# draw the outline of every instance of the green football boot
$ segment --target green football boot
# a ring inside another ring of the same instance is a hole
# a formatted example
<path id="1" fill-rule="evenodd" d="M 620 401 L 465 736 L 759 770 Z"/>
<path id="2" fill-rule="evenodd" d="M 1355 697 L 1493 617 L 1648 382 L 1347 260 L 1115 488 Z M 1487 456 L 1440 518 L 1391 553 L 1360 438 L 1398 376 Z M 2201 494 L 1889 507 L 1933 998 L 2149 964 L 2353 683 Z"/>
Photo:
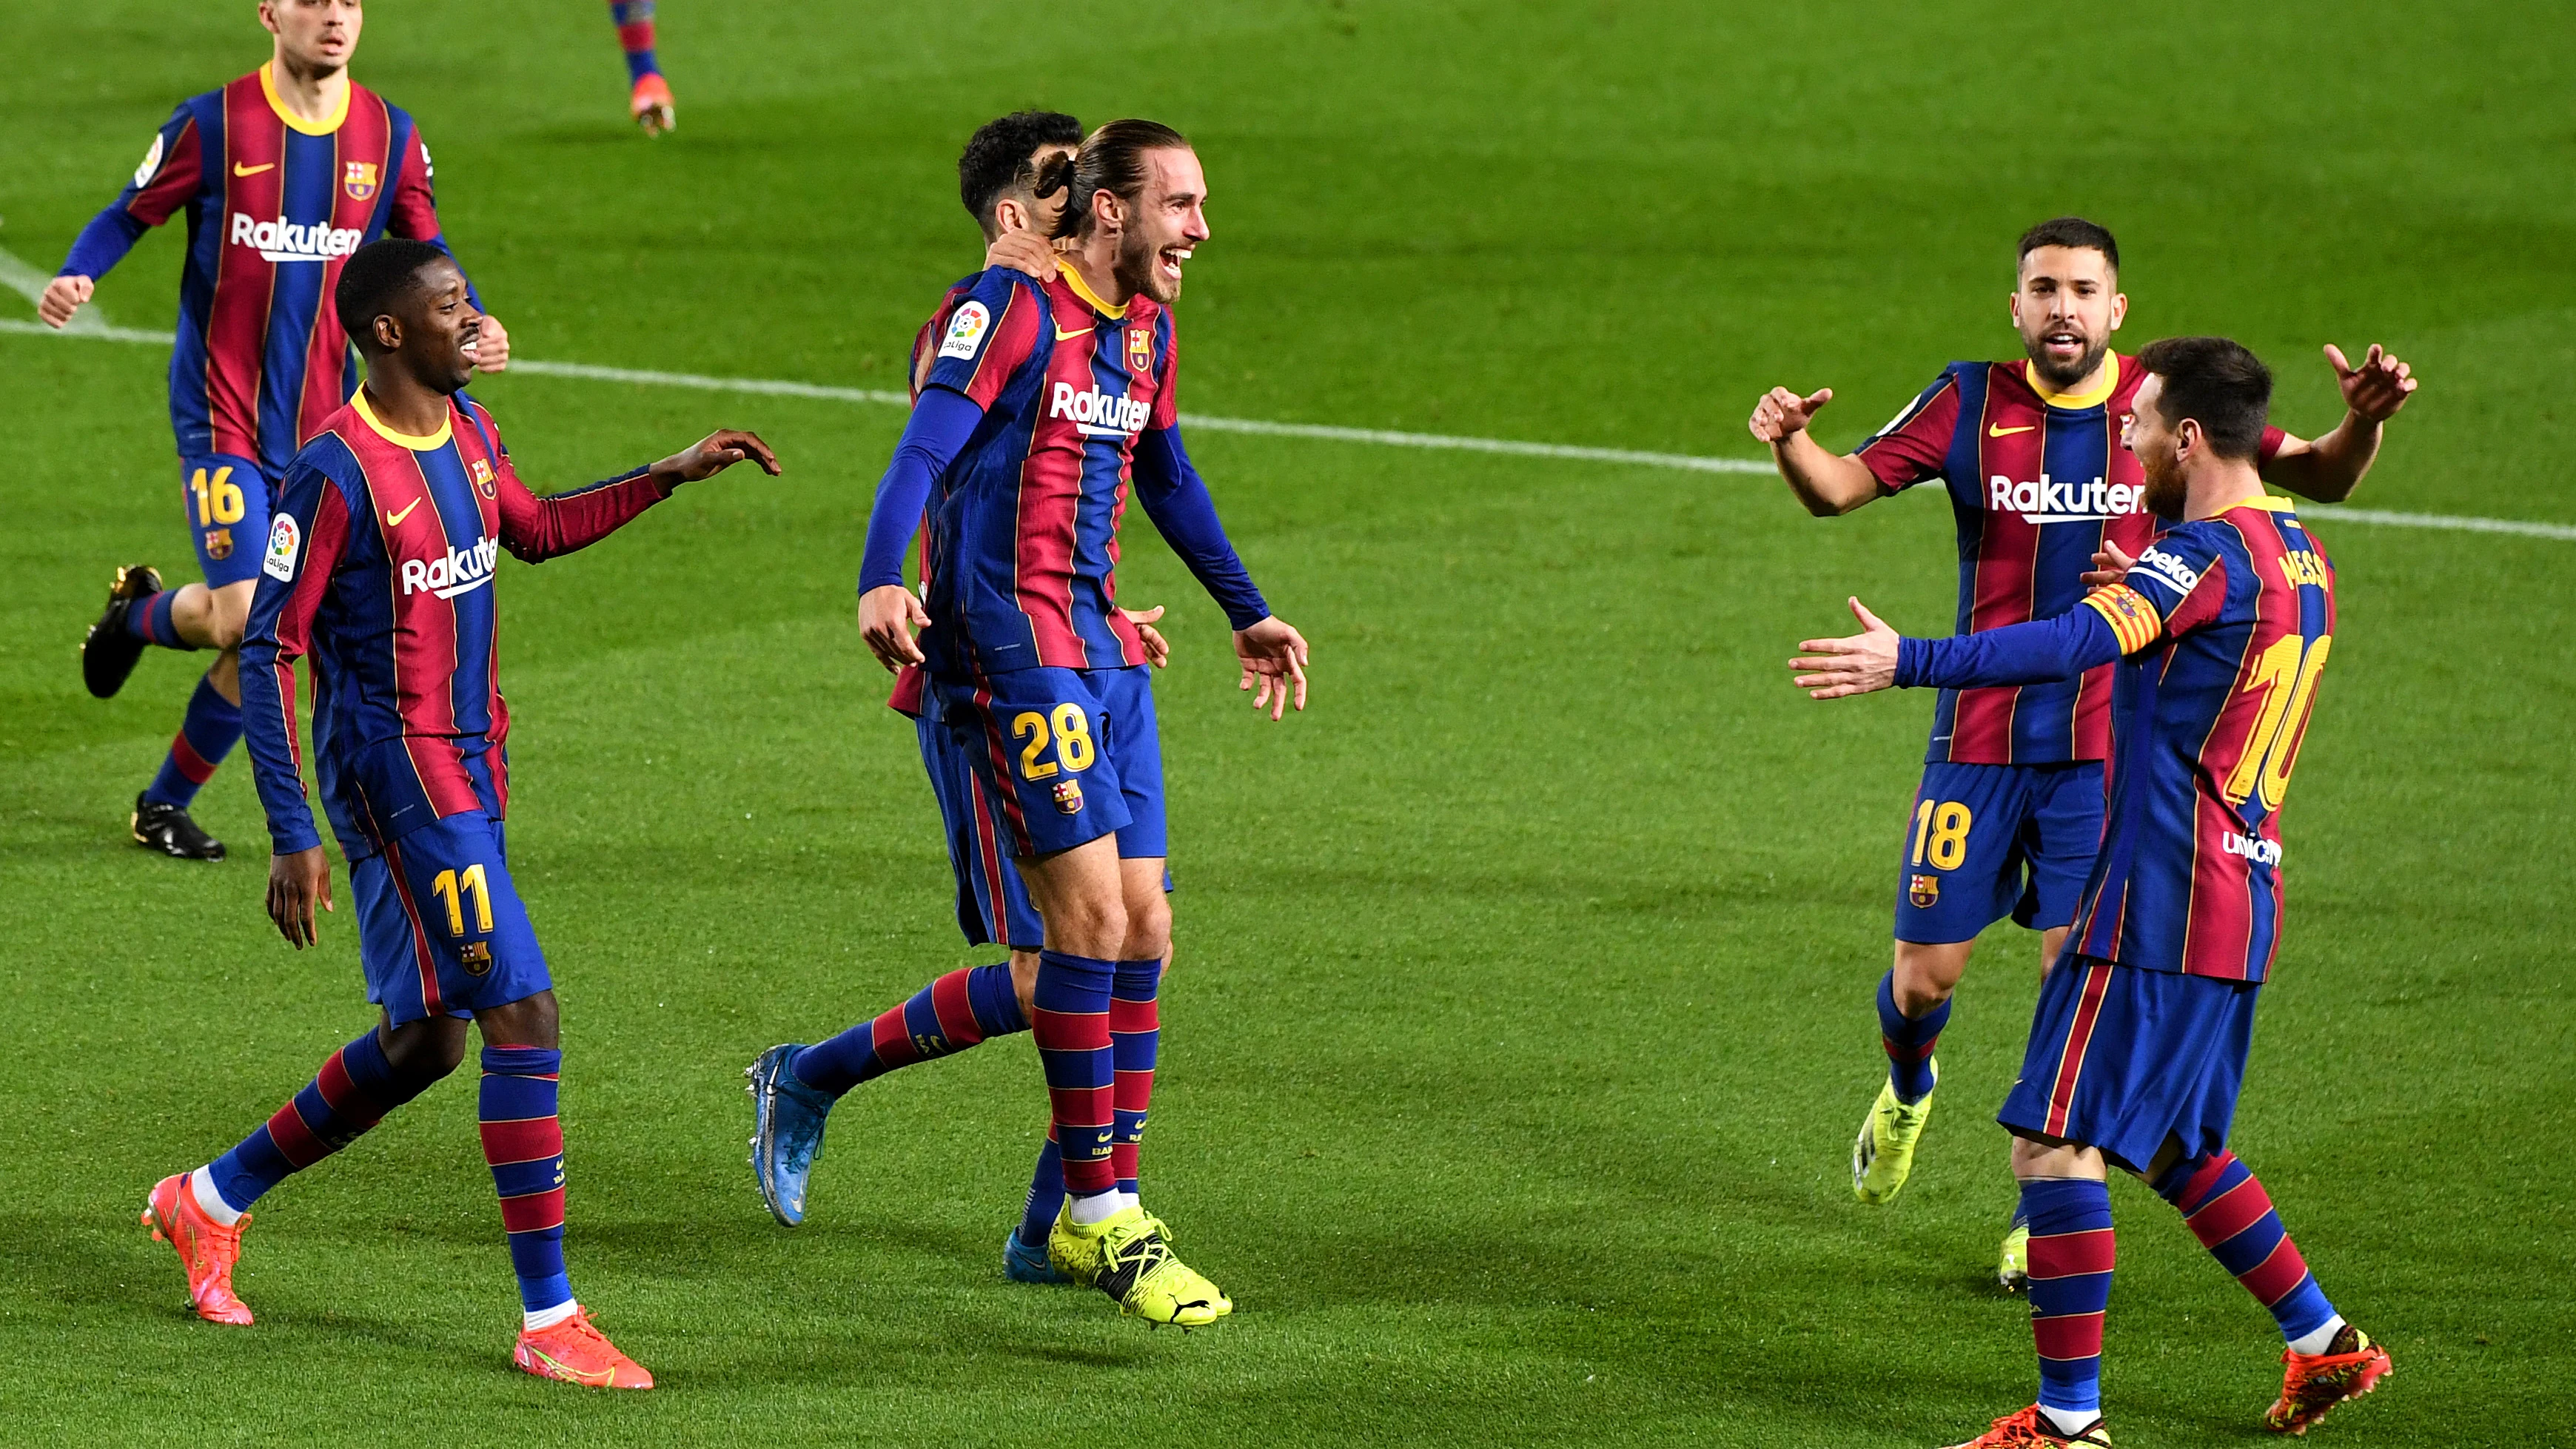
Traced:
<path id="1" fill-rule="evenodd" d="M 1910 1105 L 1899 1101 L 1892 1084 L 1884 1084 L 1856 1139 L 1852 1159 L 1854 1191 L 1860 1202 L 1880 1206 L 1892 1202 L 1908 1180 L 1917 1142 L 1932 1107 L 1935 1093 L 1929 1092 Z M 1926 1065 L 1937 1083 L 1937 1065 L 1927 1061 Z"/>

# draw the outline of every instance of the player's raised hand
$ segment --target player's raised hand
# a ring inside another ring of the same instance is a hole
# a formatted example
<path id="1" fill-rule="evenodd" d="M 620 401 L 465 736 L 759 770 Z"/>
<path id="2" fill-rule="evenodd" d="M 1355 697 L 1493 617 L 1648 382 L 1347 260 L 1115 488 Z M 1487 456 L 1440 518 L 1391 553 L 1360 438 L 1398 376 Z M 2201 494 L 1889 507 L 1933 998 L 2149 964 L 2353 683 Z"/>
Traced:
<path id="1" fill-rule="evenodd" d="M 335 910 L 330 892 L 328 862 L 322 847 L 316 846 L 299 852 L 273 856 L 266 900 L 267 911 L 286 941 L 297 950 L 318 942 L 314 905 L 327 912 Z"/>
<path id="2" fill-rule="evenodd" d="M 94 280 L 85 276 L 56 276 L 45 286 L 38 303 L 39 318 L 48 326 L 59 330 L 67 325 L 79 308 L 90 300 L 94 292 Z"/>
<path id="3" fill-rule="evenodd" d="M 2115 544 L 2105 539 L 2091 558 L 2093 569 L 2081 575 L 2081 582 L 2089 588 L 2120 582 L 2135 563 L 2135 559 L 2127 555 Z"/>
<path id="4" fill-rule="evenodd" d="M 1121 608 L 1119 612 L 1136 628 L 1147 657 L 1148 664 L 1158 669 L 1167 667 L 1170 655 L 1169 643 L 1154 625 L 1166 612 L 1162 605 L 1146 611 L 1138 611 Z"/>
<path id="5" fill-rule="evenodd" d="M 989 245 L 985 259 L 987 267 L 1009 267 L 1041 281 L 1051 279 L 1057 272 L 1056 250 L 1047 239 L 1028 229 L 1006 230 Z"/>
<path id="6" fill-rule="evenodd" d="M 477 335 L 474 345 L 474 366 L 479 372 L 498 373 L 506 369 L 510 354 L 510 340 L 506 327 L 496 318 L 487 313 L 477 318 Z"/>
<path id="7" fill-rule="evenodd" d="M 1793 682 L 1820 700 L 1874 692 L 1893 686 L 1898 653 L 1898 634 L 1863 605 L 1855 596 L 1846 601 L 1865 632 L 1844 638 L 1801 641 L 1802 654 L 1789 662 L 1789 667 L 1800 672 Z"/>
<path id="8" fill-rule="evenodd" d="M 1235 631 L 1232 638 L 1242 671 L 1239 690 L 1257 690 L 1254 702 L 1256 710 L 1268 708 L 1275 723 L 1291 704 L 1301 713 L 1306 707 L 1307 691 L 1306 671 L 1310 655 L 1309 646 L 1297 630 L 1273 616 L 1263 619 L 1249 629 Z"/>
<path id="9" fill-rule="evenodd" d="M 884 584 L 860 595 L 857 618 L 869 650 L 890 673 L 903 667 L 927 662 L 914 637 L 918 630 L 932 623 L 917 597 L 903 584 Z"/>
<path id="10" fill-rule="evenodd" d="M 737 463 L 751 458 L 769 475 L 778 476 L 782 470 L 772 449 L 754 433 L 745 430 L 720 429 L 686 450 L 654 463 L 650 472 L 667 485 L 704 480 Z"/>
<path id="11" fill-rule="evenodd" d="M 2398 411 L 2418 385 L 2409 366 L 2375 343 L 2369 347 L 2361 364 L 2354 367 L 2339 348 L 2331 343 L 2324 345 L 2324 354 L 2337 373 L 2339 387 L 2350 411 L 2371 424 L 2383 423 Z"/>
<path id="12" fill-rule="evenodd" d="M 1814 415 L 1833 400 L 1832 389 L 1825 388 L 1803 398 L 1783 387 L 1774 387 L 1758 402 L 1747 424 L 1755 439 L 1775 445 L 1805 429 Z"/>

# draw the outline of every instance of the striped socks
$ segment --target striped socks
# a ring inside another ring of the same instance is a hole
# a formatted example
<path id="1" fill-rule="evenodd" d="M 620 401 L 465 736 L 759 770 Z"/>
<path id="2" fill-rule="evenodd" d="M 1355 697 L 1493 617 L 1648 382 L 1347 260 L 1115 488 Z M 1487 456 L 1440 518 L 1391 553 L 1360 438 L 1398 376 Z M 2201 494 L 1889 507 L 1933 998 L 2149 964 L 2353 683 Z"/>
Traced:
<path id="1" fill-rule="evenodd" d="M 124 617 L 126 633 L 153 646 L 193 652 L 197 647 L 184 641 L 175 626 L 174 609 L 179 589 L 165 589 L 133 601 L 128 605 Z"/>
<path id="2" fill-rule="evenodd" d="M 523 1046 L 485 1046 L 481 1055 L 483 1072 L 479 1096 L 480 1136 L 499 1198 L 528 1331 L 542 1330 L 570 1317 L 577 1309 L 564 1262 L 565 1180 L 558 1102 L 560 1051 Z"/>
<path id="3" fill-rule="evenodd" d="M 884 1073 L 965 1050 L 990 1038 L 1028 1030 L 1006 962 L 945 973 L 904 1002 L 828 1040 L 798 1051 L 789 1068 L 799 1082 L 835 1097 Z"/>
<path id="4" fill-rule="evenodd" d="M 1951 1003 L 1946 999 L 1920 1019 L 1906 1019 L 1894 998 L 1892 969 L 1880 982 L 1876 999 L 1884 1047 L 1890 1061 L 1890 1081 L 1900 1102 L 1910 1105 L 1933 1091 L 1934 1077 L 1931 1061 L 1938 1038 L 1950 1017 Z"/>
<path id="5" fill-rule="evenodd" d="M 248 1137 L 193 1176 L 200 1202 L 219 1223 L 228 1226 L 276 1183 L 343 1148 L 430 1085 L 429 1081 L 405 1082 L 398 1079 L 373 1029 L 326 1058 L 317 1076 Z"/>
<path id="6" fill-rule="evenodd" d="M 2029 1224 L 2028 1289 L 2041 1381 L 2038 1404 L 2062 1434 L 2078 1433 L 2100 1416 L 2099 1379 L 2104 1316 L 2114 1268 L 2115 1248 L 2107 1183 L 2098 1180 L 2041 1178 L 2021 1182 L 2021 1206 Z"/>
<path id="7" fill-rule="evenodd" d="M 646 75 L 659 73 L 656 52 L 655 0 L 611 0 L 610 7 L 630 72 L 630 82 L 641 81 Z"/>
<path id="8" fill-rule="evenodd" d="M 1061 1151 L 1051 1125 L 1032 1174 L 1031 1186 L 1024 1206 L 1024 1216 L 1018 1232 L 1019 1242 L 1031 1248 L 1043 1248 L 1067 1195 L 1061 1165 Z"/>
<path id="9" fill-rule="evenodd" d="M 1114 968 L 1108 1020 L 1113 1068 L 1113 1126 L 1111 1157 L 1117 1189 L 1132 1198 L 1139 1194 L 1138 1158 L 1148 1114 L 1159 1043 L 1158 987 L 1163 964 L 1158 960 L 1119 961 Z"/>
<path id="10" fill-rule="evenodd" d="M 1101 1199 L 1118 1188 L 1112 1150 L 1115 1136 L 1113 1051 L 1111 1019 L 1116 963 L 1046 950 L 1041 956 L 1031 1027 L 1045 1075 L 1066 1190 L 1073 1197 L 1076 1220 L 1093 1221 L 1106 1216 Z"/>
<path id="11" fill-rule="evenodd" d="M 242 736 L 240 705 L 219 693 L 209 679 L 201 678 L 192 694 L 181 727 L 155 777 L 143 795 L 148 801 L 186 808 Z M 155 599 L 171 597 L 167 590 Z"/>
<path id="12" fill-rule="evenodd" d="M 2156 1192 L 2181 1211 L 2194 1236 L 2274 1316 L 2285 1339 L 2296 1352 L 2320 1353 L 2343 1322 L 2317 1284 L 2260 1183 L 2231 1151 L 2222 1151 L 2175 1165 L 2154 1183 Z"/>

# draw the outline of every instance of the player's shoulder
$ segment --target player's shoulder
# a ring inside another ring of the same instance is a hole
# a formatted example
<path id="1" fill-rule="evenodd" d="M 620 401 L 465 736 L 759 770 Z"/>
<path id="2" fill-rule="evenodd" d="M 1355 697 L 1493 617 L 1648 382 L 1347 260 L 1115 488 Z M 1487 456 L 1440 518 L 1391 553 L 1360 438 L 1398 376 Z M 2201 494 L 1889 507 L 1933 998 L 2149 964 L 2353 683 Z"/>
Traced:
<path id="1" fill-rule="evenodd" d="M 366 470 L 358 451 L 368 426 L 353 406 L 345 404 L 323 419 L 316 433 L 295 453 L 288 466 L 284 487 L 291 491 L 299 475 L 317 475 L 353 495 L 366 488 Z"/>

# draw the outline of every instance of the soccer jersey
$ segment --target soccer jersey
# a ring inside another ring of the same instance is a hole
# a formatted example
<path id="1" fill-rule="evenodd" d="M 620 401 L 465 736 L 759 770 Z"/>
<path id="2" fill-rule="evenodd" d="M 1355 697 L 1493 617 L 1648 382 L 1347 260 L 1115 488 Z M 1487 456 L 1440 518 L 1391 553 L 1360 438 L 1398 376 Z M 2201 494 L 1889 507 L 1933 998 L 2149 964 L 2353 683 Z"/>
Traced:
<path id="1" fill-rule="evenodd" d="M 277 97 L 268 65 L 259 71 L 181 103 L 157 133 L 130 185 L 82 231 L 61 271 L 64 275 L 104 276 L 146 231 L 185 210 L 190 231 L 170 378 L 170 415 L 182 457 L 221 455 L 255 460 L 274 478 L 349 396 L 357 379 L 356 362 L 331 302 L 340 267 L 359 246 L 388 235 L 444 244 L 433 201 L 430 158 L 411 117 L 354 81 L 348 84 L 341 113 L 317 125 L 293 115 Z"/>
<path id="2" fill-rule="evenodd" d="M 915 337 L 907 376 L 909 394 L 916 403 L 928 379 L 936 345 L 948 327 L 955 308 L 970 293 L 977 278 L 971 276 L 953 284 Z M 923 715 L 926 702 L 924 672 L 920 666 L 906 665 L 897 671 L 887 706 L 916 720 Z M 931 504 L 926 506 L 919 535 L 918 575 L 926 595 L 931 577 L 930 518 L 937 506 L 935 493 Z"/>
<path id="3" fill-rule="evenodd" d="M 278 854 L 319 844 L 304 793 L 294 707 L 297 661 L 309 658 L 314 672 L 313 745 L 316 784 L 345 855 L 354 862 L 433 820 L 476 810 L 497 821 L 506 816 L 508 711 L 497 681 L 497 611 L 491 585 L 502 548 L 531 563 L 587 546 L 668 495 L 641 470 L 567 494 L 538 498 L 520 482 L 487 412 L 460 394 L 433 436 L 405 436 L 377 420 L 360 391 L 297 456 L 283 481 L 241 650 L 241 685 L 246 738 Z"/>
<path id="4" fill-rule="evenodd" d="M 2263 981 L 2277 952 L 2282 902 L 2278 816 L 2306 729 L 2335 628 L 2334 573 L 2326 555 L 2282 498 L 2263 497 L 2162 533 L 2119 583 L 2096 590 L 2082 601 L 2108 621 L 2122 648 L 2114 707 L 2118 748 L 2104 840 L 2067 949 L 2123 965 L 2242 981 Z"/>
<path id="5" fill-rule="evenodd" d="M 958 392 L 984 410 L 982 421 L 944 474 L 931 501 L 926 559 L 930 624 L 920 641 L 933 673 L 988 675 L 1029 668 L 1109 669 L 1146 662 L 1137 630 L 1116 608 L 1117 529 L 1129 496 L 1133 452 L 1140 433 L 1175 424 L 1173 327 L 1169 313 L 1145 296 L 1114 307 L 1093 294 L 1068 263 L 1043 284 L 1008 268 L 989 268 L 955 303 L 924 385 Z"/>

